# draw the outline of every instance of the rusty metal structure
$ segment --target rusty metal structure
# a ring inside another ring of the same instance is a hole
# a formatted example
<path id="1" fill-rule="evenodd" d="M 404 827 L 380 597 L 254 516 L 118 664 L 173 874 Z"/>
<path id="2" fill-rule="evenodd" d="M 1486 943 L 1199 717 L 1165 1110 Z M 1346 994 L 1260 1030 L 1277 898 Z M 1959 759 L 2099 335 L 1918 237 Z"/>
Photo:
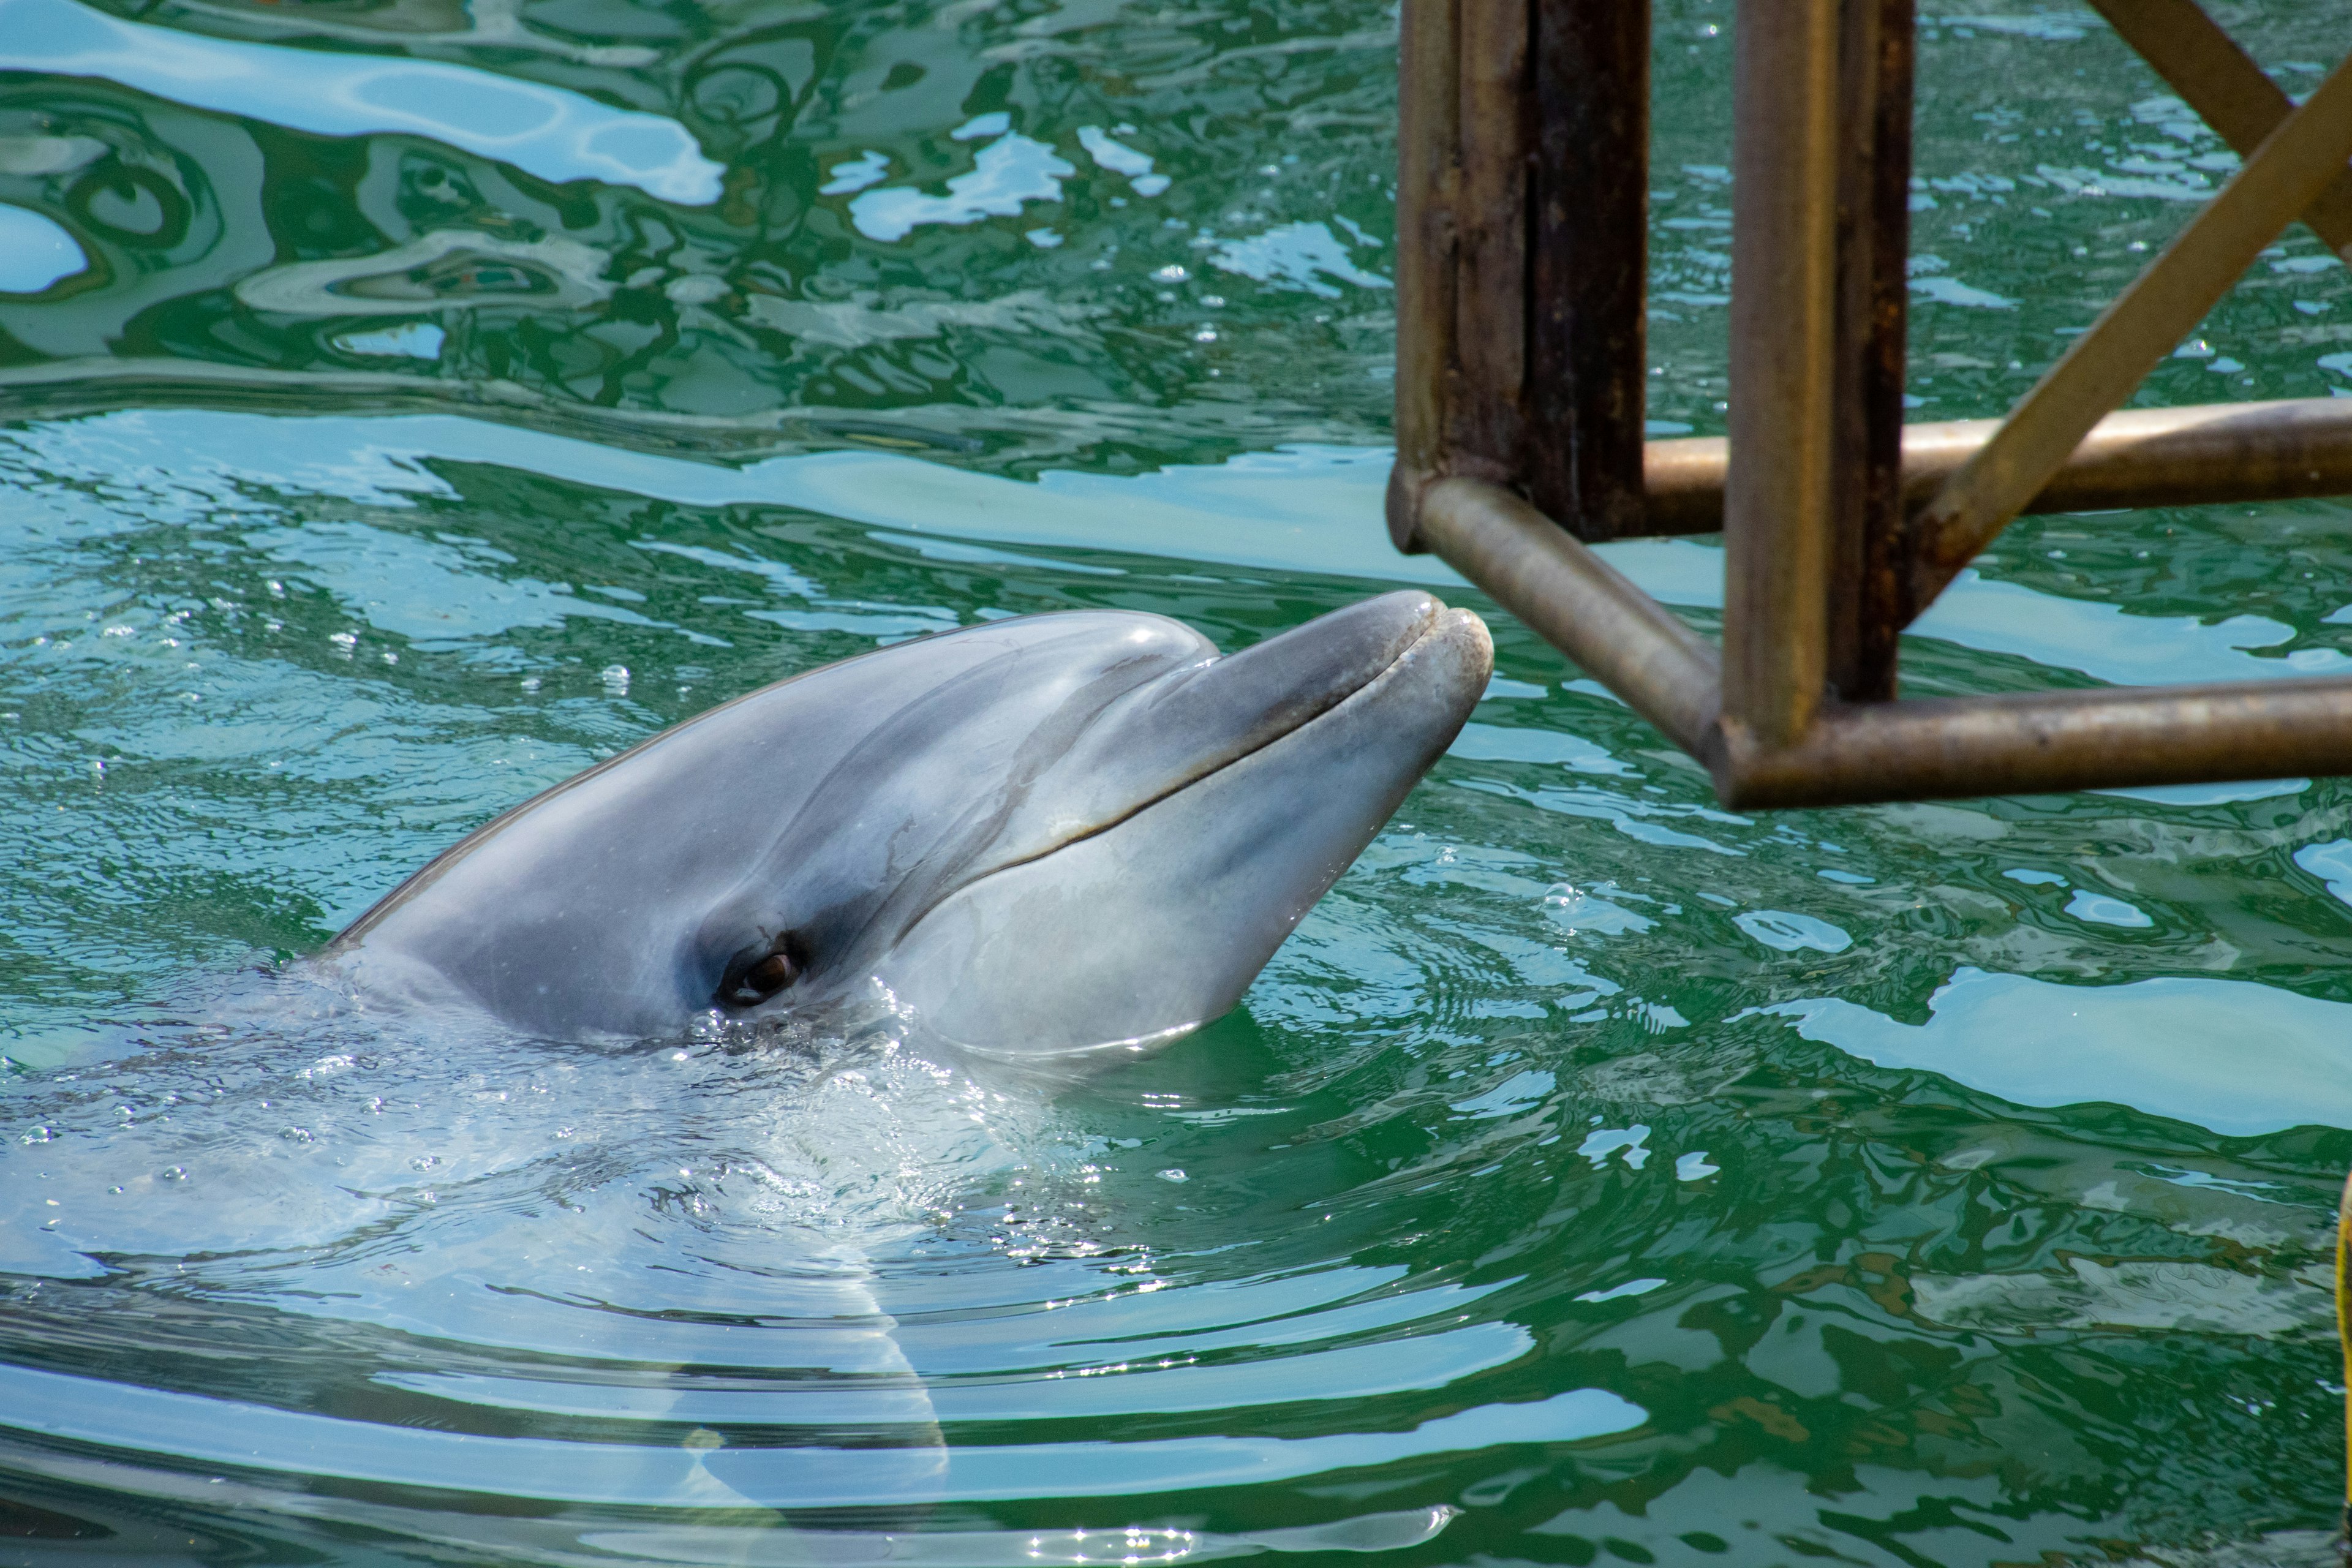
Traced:
<path id="1" fill-rule="evenodd" d="M 2274 402 L 2114 413 L 2281 232 L 2298 219 L 2352 258 L 2352 58 L 2297 106 L 2190 0 L 2091 0 L 2109 23 L 2243 158 L 2239 170 L 2001 421 L 1903 425 L 1914 38 L 1913 0 L 1740 0 L 1737 13 L 1729 408 L 1727 438 L 1643 441 L 1650 20 L 1648 0 L 1403 0 L 1399 206 L 1397 463 L 1387 510 L 1398 547 L 1435 552 L 1706 765 L 1727 806 L 1773 807 L 2352 772 L 2352 677 L 1907 700 L 1896 697 L 1898 635 L 2019 514 L 2352 493 L 2352 399 Z M 1611 539 L 1721 531 L 1727 571 L 1720 648 L 1700 637 L 1587 547 Z"/>

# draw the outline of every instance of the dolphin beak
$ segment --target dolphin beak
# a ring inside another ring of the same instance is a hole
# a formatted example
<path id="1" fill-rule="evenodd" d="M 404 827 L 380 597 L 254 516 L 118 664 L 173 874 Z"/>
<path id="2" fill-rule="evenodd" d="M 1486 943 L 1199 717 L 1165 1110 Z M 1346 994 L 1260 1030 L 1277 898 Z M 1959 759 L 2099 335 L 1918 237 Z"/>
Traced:
<path id="1" fill-rule="evenodd" d="M 1448 607 L 1428 593 L 1402 590 L 1331 613 L 1159 685 L 1150 691 L 1153 718 L 1177 731 L 1199 734 L 1208 715 L 1253 716 L 1233 737 L 1243 754 L 1315 719 L 1386 672 L 1406 651 L 1434 629 Z"/>
<path id="2" fill-rule="evenodd" d="M 1476 625 L 1485 662 L 1492 661 L 1482 622 L 1466 611 L 1452 610 L 1428 593 L 1402 590 L 1333 612 L 1228 656 L 1206 659 L 1145 683 L 1108 706 L 1056 766 L 1049 817 L 1017 819 L 1005 842 L 1026 843 L 1028 855 L 1097 832 L 1305 727 L 1387 674 L 1413 648 L 1448 626 Z"/>
<path id="3" fill-rule="evenodd" d="M 1055 1056 L 1156 1046 L 1229 1010 L 1309 908 L 1327 891 L 1454 739 L 1487 685 L 1493 653 L 1485 623 L 1423 593 L 1397 593 L 1325 616 L 1228 658 L 1171 672 L 1108 707 L 1054 772 L 1065 796 L 1047 834 L 1031 837 L 917 918 L 878 976 L 933 1040 L 985 1055 Z M 1065 818 L 1071 793 L 1093 804 Z"/>

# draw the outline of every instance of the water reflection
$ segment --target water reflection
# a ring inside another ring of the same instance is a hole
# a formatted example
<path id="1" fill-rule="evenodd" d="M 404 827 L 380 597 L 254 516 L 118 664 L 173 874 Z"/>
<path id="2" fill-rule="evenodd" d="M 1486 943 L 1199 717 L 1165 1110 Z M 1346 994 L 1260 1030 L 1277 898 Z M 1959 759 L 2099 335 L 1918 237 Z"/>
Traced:
<path id="1" fill-rule="evenodd" d="M 717 700 L 881 641 L 1020 612 L 1101 605 L 1177 614 L 1234 647 L 1396 580 L 1461 587 L 1380 539 L 1391 352 L 1392 18 L 1377 5 L 653 8 L 619 0 L 187 0 L 145 11 L 5 0 L 0 89 L 0 203 L 49 276 L 0 297 L 0 475 L 11 496 L 0 591 L 0 1489 L 17 1555 L 702 1563 L 1165 1561 L 1268 1553 L 1396 1552 L 1412 1561 L 1976 1563 L 2310 1552 L 2336 1507 L 2321 1434 L 2338 1418 L 2319 1276 L 2347 1143 L 2336 1096 L 2347 800 L 2332 780 L 1742 817 L 1633 716 L 1507 623 L 1479 721 L 1227 1021 L 1133 1070 L 1049 1094 L 938 1072 L 868 1041 L 741 1051 L 692 1038 L 610 1054 L 433 1037 L 302 1005 L 280 967 L 484 816 Z M 1935 17 L 1924 34 L 1913 389 L 1920 418 L 1998 412 L 2228 173 L 2229 156 L 2084 14 Z M 2287 674 L 2341 664 L 2352 573 L 2335 502 L 2021 521 L 1911 639 L 1906 677 L 1919 692 Z M 1660 6 L 1650 407 L 1659 432 L 1720 429 L 1728 208 L 1727 7 Z M 2150 383 L 2150 402 L 2319 395 L 2352 375 L 2341 268 L 2295 230 Z M 1721 601 L 1719 552 L 1683 541 L 1611 547 L 1613 561 L 1706 626 Z M 2314 11 L 2232 24 L 2291 89 L 2340 47 Z"/>
<path id="2" fill-rule="evenodd" d="M 583 95 L 481 70 L 431 61 L 305 51 L 226 40 L 120 19 L 73 0 L 5 0 L 0 10 L 0 69 L 103 79 L 165 100 L 322 135 L 350 136 L 388 132 L 417 135 L 508 163 L 553 183 L 587 178 L 636 186 L 665 200 L 699 205 L 718 199 L 719 172 L 674 120 L 615 110 Z"/>

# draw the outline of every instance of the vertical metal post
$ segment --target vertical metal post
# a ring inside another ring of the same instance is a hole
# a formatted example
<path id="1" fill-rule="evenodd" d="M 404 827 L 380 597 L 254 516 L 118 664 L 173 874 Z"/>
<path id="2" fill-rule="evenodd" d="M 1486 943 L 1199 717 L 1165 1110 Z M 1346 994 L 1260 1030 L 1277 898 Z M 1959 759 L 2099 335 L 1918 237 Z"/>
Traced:
<path id="1" fill-rule="evenodd" d="M 1416 524 L 1422 491 L 1444 470 L 1446 437 L 1445 394 L 1451 379 L 1455 294 L 1454 213 L 1460 105 L 1455 0 L 1402 0 L 1400 50 L 1400 151 L 1397 200 L 1397 278 L 1396 458 L 1386 507 L 1391 540 L 1400 551 L 1420 551 Z"/>
<path id="2" fill-rule="evenodd" d="M 1460 98 L 1457 293 L 1455 300 L 1455 360 L 1458 380 L 1448 396 L 1450 473 L 1511 485 L 1520 478 L 1527 425 L 1522 403 L 1527 335 L 1528 132 L 1531 118 L 1528 84 L 1528 0 L 1462 0 L 1458 15 Z"/>
<path id="3" fill-rule="evenodd" d="M 1836 235 L 1839 19 L 1837 0 L 1742 0 L 1737 15 L 1729 437 L 1726 502 L 1725 721 L 1767 750 L 1787 746 L 1802 735 L 1819 709 L 1828 671 L 1828 600 L 1832 555 L 1837 298 Z"/>
<path id="4" fill-rule="evenodd" d="M 1526 391 L 1528 432 L 1524 479 L 1532 503 L 1586 542 L 1599 542 L 1643 531 L 1645 393 L 1645 274 L 1649 179 L 1651 0 L 1535 0 L 1531 71 L 1536 157 L 1530 177 L 1531 257 Z"/>
<path id="5" fill-rule="evenodd" d="M 1844 9 L 1840 64 L 1836 379 L 1835 512 L 1828 683 L 1847 700 L 1890 700 L 1895 696 L 1897 638 L 1910 618 L 1902 470 L 1914 29 L 1914 0 L 1850 0 Z"/>

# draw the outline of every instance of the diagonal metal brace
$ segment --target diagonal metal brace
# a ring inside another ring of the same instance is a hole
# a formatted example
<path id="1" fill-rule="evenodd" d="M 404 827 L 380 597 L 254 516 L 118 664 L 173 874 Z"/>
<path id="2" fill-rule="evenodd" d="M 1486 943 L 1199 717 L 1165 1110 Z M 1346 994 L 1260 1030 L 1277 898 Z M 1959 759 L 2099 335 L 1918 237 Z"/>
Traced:
<path id="1" fill-rule="evenodd" d="M 2352 55 L 2269 137 L 2214 198 L 2019 403 L 1997 434 L 1951 477 L 1916 519 L 1910 586 L 1913 615 L 1924 608 L 2048 484 L 2099 419 L 2122 402 L 2214 306 L 2278 233 L 2305 209 L 2352 157 Z"/>
<path id="2" fill-rule="evenodd" d="M 2284 92 L 2193 0 L 2090 0 L 2101 16 L 2242 158 L 2251 155 L 2295 106 Z M 2352 169 L 2341 170 L 2302 216 L 2330 248 L 2352 261 Z"/>

